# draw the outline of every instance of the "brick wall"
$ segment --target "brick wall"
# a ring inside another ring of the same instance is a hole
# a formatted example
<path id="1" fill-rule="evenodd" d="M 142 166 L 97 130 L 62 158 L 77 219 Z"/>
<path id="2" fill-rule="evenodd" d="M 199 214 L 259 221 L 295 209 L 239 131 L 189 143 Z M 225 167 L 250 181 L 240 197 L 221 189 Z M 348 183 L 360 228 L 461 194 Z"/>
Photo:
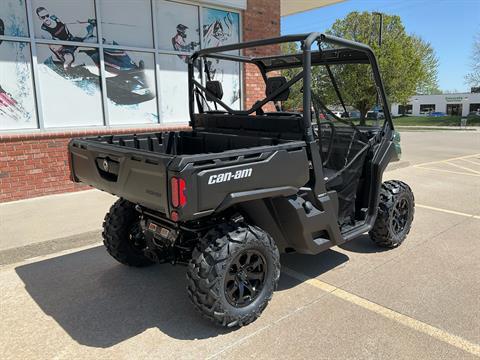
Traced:
<path id="1" fill-rule="evenodd" d="M 109 134 L 152 132 L 187 129 L 187 126 L 167 127 L 156 126 L 148 128 L 134 129 L 109 129 L 82 131 L 72 131 L 57 133 L 43 133 L 0 135 L 0 203 L 39 196 L 87 189 L 90 187 L 71 182 L 69 178 L 70 174 L 68 166 L 67 147 L 69 140 L 74 137 Z"/>
<path id="2" fill-rule="evenodd" d="M 248 0 L 247 9 L 244 13 L 243 20 L 243 41 L 249 41 L 280 36 L 280 0 Z M 265 95 L 265 88 L 263 79 L 256 66 L 247 63 L 244 69 L 244 96 L 246 108 L 251 107 L 255 101 L 262 99 Z M 249 56 L 257 56 L 274 55 L 279 53 L 279 45 L 273 45 L 249 49 L 245 49 L 244 55 Z M 270 103 L 268 107 L 264 107 L 265 110 L 274 111 L 273 105 Z"/>

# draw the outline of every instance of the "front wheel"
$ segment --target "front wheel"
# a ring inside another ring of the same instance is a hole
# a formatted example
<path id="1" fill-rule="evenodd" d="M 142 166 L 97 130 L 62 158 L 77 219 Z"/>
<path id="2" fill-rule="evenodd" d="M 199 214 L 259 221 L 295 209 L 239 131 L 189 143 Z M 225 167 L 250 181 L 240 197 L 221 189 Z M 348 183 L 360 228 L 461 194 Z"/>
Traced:
<path id="1" fill-rule="evenodd" d="M 389 248 L 394 248 L 398 246 L 404 241 L 410 230 L 414 215 L 415 202 L 413 193 L 411 189 L 406 183 L 396 180 L 384 182 L 381 187 L 379 204 L 377 217 L 373 228 L 369 233 L 371 239 L 379 246 Z"/>
<path id="2" fill-rule="evenodd" d="M 194 252 L 187 271 L 187 290 L 190 298 L 196 309 L 207 318 L 223 326 L 242 326 L 252 322 L 259 317 L 271 298 L 280 276 L 280 268 L 279 251 L 273 239 L 264 231 L 257 227 L 242 222 L 231 222 L 219 225 L 209 231 L 200 242 Z"/>

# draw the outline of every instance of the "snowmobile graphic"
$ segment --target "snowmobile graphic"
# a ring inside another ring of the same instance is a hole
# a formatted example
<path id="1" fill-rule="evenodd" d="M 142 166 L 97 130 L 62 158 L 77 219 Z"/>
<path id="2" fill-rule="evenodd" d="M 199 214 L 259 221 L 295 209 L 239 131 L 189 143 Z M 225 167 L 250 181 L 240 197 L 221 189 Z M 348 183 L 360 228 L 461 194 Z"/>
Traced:
<path id="1" fill-rule="evenodd" d="M 132 60 L 126 51 L 122 50 L 104 48 L 104 63 L 106 72 L 115 76 L 106 77 L 107 97 L 115 103 L 119 105 L 134 105 L 154 99 L 156 95 L 154 91 L 149 86 L 145 72 L 144 62 L 141 61 L 137 64 Z M 65 68 L 63 62 L 56 56 L 57 60 L 50 56 L 44 63 L 61 76 L 72 81 L 77 85 L 85 89 L 85 82 L 88 81 L 92 84 L 98 86 L 99 82 L 99 77 L 88 69 L 84 64 Z M 97 38 L 94 32 L 96 25 L 96 20 L 91 19 L 87 21 L 87 35 L 82 38 L 82 42 L 89 43 L 97 43 Z M 98 69 L 100 69 L 100 58 L 98 49 L 92 48 L 76 48 L 77 52 L 86 54 L 91 59 Z M 109 44 L 103 39 L 104 45 L 111 45 L 116 46 L 120 45 L 114 41 Z"/>
<path id="2" fill-rule="evenodd" d="M 106 78 L 107 94 L 108 98 L 114 102 L 121 105 L 129 105 L 138 104 L 155 98 L 155 92 L 150 88 L 146 78 L 144 60 L 139 61 L 138 65 L 132 61 L 128 54 L 124 50 L 110 49 L 104 49 L 104 58 L 105 70 L 111 74 L 115 74 L 115 76 Z M 99 69 L 100 65 L 99 52 L 95 49 L 85 49 L 81 51 L 88 55 Z M 114 41 L 111 45 L 118 45 Z"/>
<path id="3" fill-rule="evenodd" d="M 124 52 L 117 50 L 104 50 L 104 56 L 105 70 L 116 75 L 111 77 L 106 77 L 107 97 L 115 103 L 119 105 L 132 105 L 137 104 L 151 100 L 155 98 L 155 92 L 150 89 L 146 80 L 146 76 L 144 70 L 144 62 L 142 61 L 137 65 L 131 61 L 127 54 L 115 56 L 111 53 L 118 52 Z M 99 77 L 83 65 L 72 67 L 64 68 L 62 61 L 56 61 L 51 57 L 43 63 L 62 77 L 85 89 L 85 82 L 87 81 L 99 87 Z M 89 56 L 98 68 L 100 68 L 98 49 L 77 49 Z M 115 66 L 122 57 L 128 66 Z"/>

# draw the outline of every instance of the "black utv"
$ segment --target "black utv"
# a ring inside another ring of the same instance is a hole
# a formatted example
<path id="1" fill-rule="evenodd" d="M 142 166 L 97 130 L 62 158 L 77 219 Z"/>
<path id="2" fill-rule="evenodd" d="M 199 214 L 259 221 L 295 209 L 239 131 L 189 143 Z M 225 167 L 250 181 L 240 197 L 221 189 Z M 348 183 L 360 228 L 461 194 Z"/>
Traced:
<path id="1" fill-rule="evenodd" d="M 223 326 L 242 326 L 254 321 L 265 308 L 277 285 L 280 274 L 280 252 L 294 252 L 313 255 L 356 238 L 368 231 L 373 242 L 383 247 L 394 248 L 404 241 L 410 229 L 414 214 L 414 197 L 408 185 L 400 181 L 382 181 L 383 172 L 395 153 L 393 125 L 376 58 L 369 46 L 318 33 L 310 33 L 242 43 L 197 51 L 189 58 L 189 91 L 190 131 L 104 136 L 73 139 L 69 145 L 72 178 L 120 197 L 105 217 L 103 235 L 107 252 L 122 264 L 138 267 L 167 262 L 187 264 L 187 292 L 195 307 L 208 318 Z M 341 104 L 348 114 L 347 107 L 342 97 L 342 84 L 338 77 L 353 66 L 366 66 L 369 70 L 385 116 L 383 126 L 360 126 L 347 118 L 339 118 L 329 110 L 329 104 Z M 237 63 L 238 67 L 249 66 L 258 70 L 265 82 L 265 96 L 248 109 L 234 109 L 223 96 L 222 84 L 209 74 L 208 61 Z M 299 51 L 286 55 L 252 57 L 242 55 L 242 49 L 266 46 L 274 49 L 284 42 L 300 44 Z M 329 80 L 338 100 L 327 99 L 312 89 L 312 83 L 320 73 Z M 282 106 L 295 91 L 304 99 L 300 111 L 284 111 Z M 195 73 L 202 68 L 201 82 Z"/>

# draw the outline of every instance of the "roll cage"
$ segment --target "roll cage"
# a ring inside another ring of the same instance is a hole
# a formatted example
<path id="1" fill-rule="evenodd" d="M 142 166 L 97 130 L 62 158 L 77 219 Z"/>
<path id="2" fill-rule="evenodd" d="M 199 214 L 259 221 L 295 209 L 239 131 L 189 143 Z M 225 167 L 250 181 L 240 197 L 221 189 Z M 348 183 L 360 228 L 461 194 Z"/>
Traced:
<path id="1" fill-rule="evenodd" d="M 312 65 L 326 65 L 333 85 L 338 96 L 344 107 L 342 99 L 335 81 L 329 70 L 329 65 L 348 64 L 370 64 L 379 100 L 383 106 L 385 119 L 383 132 L 389 139 L 394 128 L 385 92 L 377 61 L 372 49 L 364 44 L 317 32 L 312 33 L 289 35 L 210 48 L 203 49 L 196 52 L 189 58 L 188 66 L 189 86 L 189 101 L 190 125 L 195 129 L 195 97 L 196 91 L 200 91 L 207 96 L 209 100 L 222 106 L 229 114 L 238 115 L 250 115 L 256 112 L 266 104 L 274 99 L 303 78 L 303 109 L 310 109 L 312 102 Z M 234 110 L 219 98 L 209 89 L 196 80 L 194 74 L 196 61 L 207 58 L 253 64 L 258 68 L 266 84 L 269 73 L 285 69 L 302 68 L 300 72 L 265 98 L 256 102 L 253 106 L 245 110 Z M 258 57 L 230 54 L 226 52 L 271 45 L 295 42 L 301 42 L 301 52 L 296 54 L 265 56 Z M 303 120 L 305 132 L 304 137 L 307 142 L 315 141 L 312 125 L 312 115 L 310 111 L 303 111 Z M 329 44 L 338 47 L 325 49 L 321 49 L 321 44 Z M 318 50 L 312 50 L 312 44 L 318 43 Z"/>

